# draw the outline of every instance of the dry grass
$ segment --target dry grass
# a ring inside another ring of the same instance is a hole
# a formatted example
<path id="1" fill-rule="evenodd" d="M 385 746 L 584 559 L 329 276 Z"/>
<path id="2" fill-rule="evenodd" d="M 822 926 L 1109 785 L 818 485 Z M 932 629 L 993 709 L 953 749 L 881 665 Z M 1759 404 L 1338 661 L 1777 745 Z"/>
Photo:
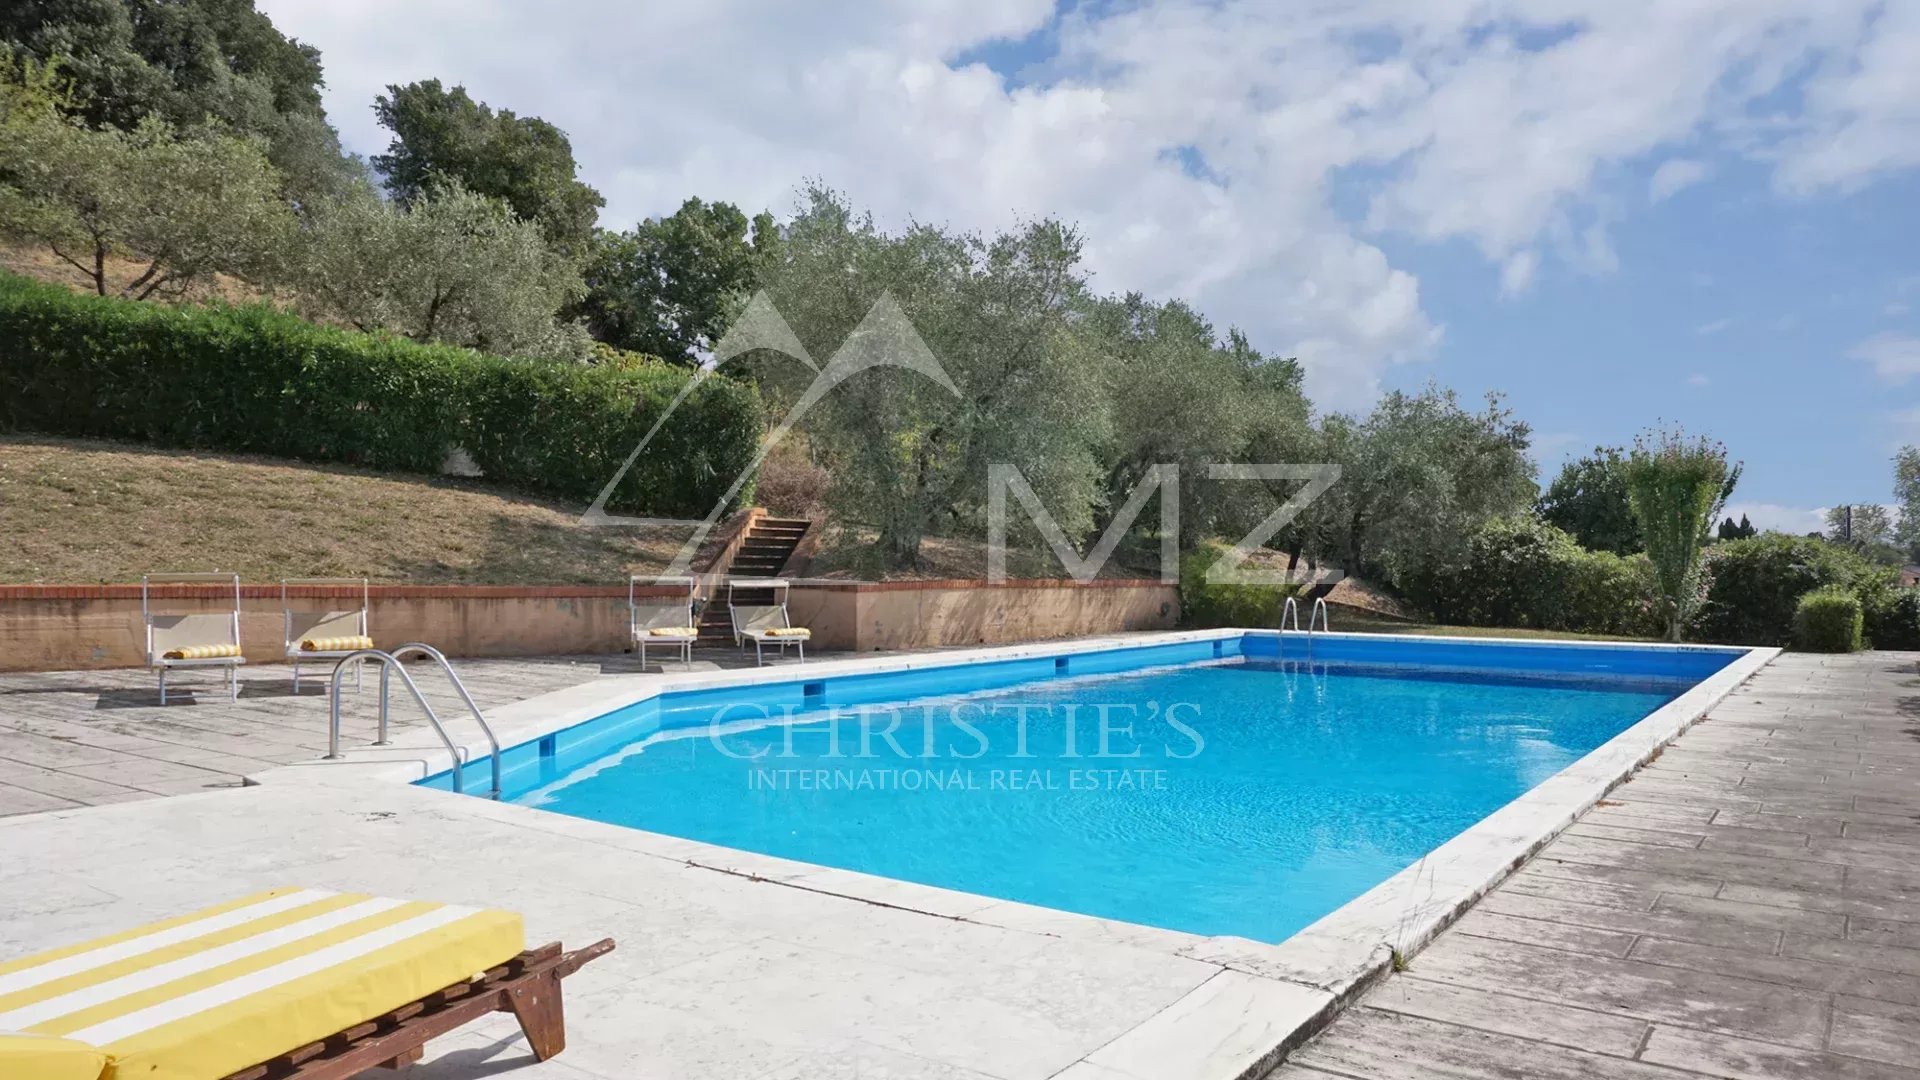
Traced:
<path id="1" fill-rule="evenodd" d="M 0 440 L 0 582 L 75 583 L 136 581 L 146 571 L 232 570 L 253 582 L 293 576 L 366 576 L 378 582 L 524 584 L 621 583 L 629 573 L 664 569 L 692 527 L 590 528 L 576 524 L 582 508 L 539 501 L 459 480 L 296 463 L 270 458 L 165 450 L 116 443 L 10 435 Z"/>
<path id="2" fill-rule="evenodd" d="M 67 287 L 83 293 L 93 293 L 97 290 L 91 278 L 60 258 L 45 246 L 0 242 L 0 270 Z M 216 299 L 237 303 L 263 300 L 268 296 L 258 287 L 224 274 L 217 274 L 209 281 L 196 285 L 182 299 L 192 301 Z M 108 259 L 106 269 L 107 284 L 116 296 L 119 289 L 136 279 L 149 266 L 146 261 L 115 256 Z"/>

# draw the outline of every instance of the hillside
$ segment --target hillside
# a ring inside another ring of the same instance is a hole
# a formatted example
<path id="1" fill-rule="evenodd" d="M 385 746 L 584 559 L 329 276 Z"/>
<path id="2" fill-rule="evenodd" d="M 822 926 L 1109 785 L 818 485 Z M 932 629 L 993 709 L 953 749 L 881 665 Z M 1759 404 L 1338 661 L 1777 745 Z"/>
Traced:
<path id="1" fill-rule="evenodd" d="M 620 583 L 629 573 L 663 569 L 692 527 L 584 528 L 576 523 L 582 508 L 540 501 L 465 481 L 296 463 L 261 457 L 163 450 L 129 444 L 0 434 L 0 581 L 15 583 L 128 582 L 152 571 L 232 570 L 255 582 L 298 576 L 366 576 L 378 582 L 496 584 Z"/>

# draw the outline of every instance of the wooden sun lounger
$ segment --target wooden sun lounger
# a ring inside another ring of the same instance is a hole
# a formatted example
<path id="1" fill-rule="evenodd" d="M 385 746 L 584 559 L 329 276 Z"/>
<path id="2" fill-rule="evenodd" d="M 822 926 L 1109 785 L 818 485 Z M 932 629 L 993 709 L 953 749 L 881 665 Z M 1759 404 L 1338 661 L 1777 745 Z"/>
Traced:
<path id="1" fill-rule="evenodd" d="M 426 1042 L 497 1011 L 515 1014 L 537 1061 L 546 1061 L 566 1048 L 561 980 L 590 961 L 615 949 L 611 938 L 581 949 L 564 952 L 558 942 L 527 951 L 471 982 L 455 984 L 383 1016 L 267 1062 L 231 1074 L 223 1080 L 345 1080 L 376 1066 L 397 1069 L 422 1059 Z"/>
<path id="2" fill-rule="evenodd" d="M 537 1060 L 547 1060 L 566 1046 L 561 979 L 615 948 L 610 939 L 568 953 L 558 943 L 526 950 L 522 917 L 514 912 L 288 885 L 97 939 L 0 962 L 0 1080 L 132 1080 L 137 1077 L 173 1080 L 344 1080 L 376 1066 L 402 1067 L 420 1059 L 427 1042 L 493 1012 L 516 1016 Z"/>

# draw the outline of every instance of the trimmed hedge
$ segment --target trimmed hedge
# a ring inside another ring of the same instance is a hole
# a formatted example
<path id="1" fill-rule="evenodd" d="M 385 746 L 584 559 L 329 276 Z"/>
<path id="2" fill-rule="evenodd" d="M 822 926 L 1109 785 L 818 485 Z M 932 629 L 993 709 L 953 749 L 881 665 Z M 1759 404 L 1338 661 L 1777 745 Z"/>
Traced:
<path id="1" fill-rule="evenodd" d="M 305 460 L 344 462 L 377 469 L 437 473 L 453 448 L 464 448 L 489 479 L 524 491 L 587 504 L 593 499 L 691 376 L 667 366 L 585 366 L 512 359 L 316 325 L 267 306 L 175 306 L 87 296 L 13 275 L 0 274 L 0 429 L 142 441 L 172 447 L 255 453 Z M 628 473 L 609 505 L 615 511 L 696 517 L 708 512 L 754 455 L 761 428 L 757 392 L 734 379 L 709 378 L 683 402 Z"/>
<path id="2" fill-rule="evenodd" d="M 1643 556 L 1626 557 L 1582 549 L 1569 533 L 1530 515 L 1489 520 L 1469 539 L 1466 564 L 1432 574 L 1413 584 L 1413 599 L 1432 611 L 1437 621 L 1471 626 L 1520 627 L 1592 633 L 1649 636 L 1659 633 L 1651 566 Z"/>
<path id="3" fill-rule="evenodd" d="M 1859 651 L 1863 645 L 1863 610 L 1860 598 L 1844 586 L 1829 586 L 1806 593 L 1798 600 L 1793 622 L 1793 640 L 1797 649 L 1814 652 L 1843 653 Z"/>
<path id="4" fill-rule="evenodd" d="M 1690 639 L 1741 645 L 1786 645 L 1791 641 L 1796 610 L 1801 597 L 1814 590 L 1836 585 L 1857 593 L 1877 588 L 1891 575 L 1848 549 L 1817 538 L 1772 533 L 1710 545 L 1705 555 L 1703 573 L 1706 583 L 1703 601 L 1689 625 Z"/>

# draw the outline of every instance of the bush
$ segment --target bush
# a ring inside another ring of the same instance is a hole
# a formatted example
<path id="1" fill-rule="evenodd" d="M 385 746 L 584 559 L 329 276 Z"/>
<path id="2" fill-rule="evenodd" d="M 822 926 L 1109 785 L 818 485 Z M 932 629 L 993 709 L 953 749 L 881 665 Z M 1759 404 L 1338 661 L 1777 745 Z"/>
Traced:
<path id="1" fill-rule="evenodd" d="M 1298 589 L 1268 585 L 1208 583 L 1205 579 L 1206 571 L 1218 561 L 1225 549 L 1211 544 L 1182 558 L 1180 569 L 1181 626 L 1197 628 L 1233 627 L 1258 628 L 1278 628 L 1287 596 L 1296 594 Z M 1303 629 L 1309 612 L 1302 611 Z"/>
<path id="2" fill-rule="evenodd" d="M 249 452 L 313 461 L 338 461 L 379 469 L 436 473 L 454 447 L 464 448 L 489 478 L 521 490 L 586 503 L 596 496 L 689 378 L 686 372 L 661 366 L 573 365 L 511 359 L 316 325 L 266 306 L 167 306 L 102 299 L 0 273 L 0 428 L 136 440 L 173 447 Z M 703 516 L 752 459 L 760 432 L 758 399 L 752 388 L 725 378 L 709 378 L 685 400 L 629 471 L 608 506 L 614 511 Z"/>
<path id="3" fill-rule="evenodd" d="M 1644 558 L 1583 550 L 1567 532 L 1530 516 L 1492 519 L 1469 538 L 1465 565 L 1426 575 L 1414 584 L 1412 599 L 1431 610 L 1437 620 L 1461 625 L 1532 628 L 1578 632 L 1650 636 L 1659 632 L 1651 567 Z"/>
<path id="4" fill-rule="evenodd" d="M 1841 586 L 1828 586 L 1807 593 L 1798 600 L 1793 620 L 1793 640 L 1796 647 L 1804 651 L 1836 653 L 1853 652 L 1862 649 L 1863 625 L 1863 607 L 1859 597 L 1848 588 Z"/>
<path id="5" fill-rule="evenodd" d="M 1816 538 L 1771 533 L 1752 538 L 1723 542 L 1708 548 L 1704 565 L 1705 597 L 1692 622 L 1690 636 L 1698 640 L 1743 645 L 1784 645 L 1789 642 L 1800 597 L 1816 589 L 1838 585 L 1851 591 L 1876 587 L 1883 573 L 1849 550 Z"/>
<path id="6" fill-rule="evenodd" d="M 1883 578 L 1864 588 L 1857 586 L 1855 590 L 1862 600 L 1865 633 L 1868 647 L 1889 650 L 1920 650 L 1920 589 L 1898 586 L 1896 572 L 1885 571 Z"/>

